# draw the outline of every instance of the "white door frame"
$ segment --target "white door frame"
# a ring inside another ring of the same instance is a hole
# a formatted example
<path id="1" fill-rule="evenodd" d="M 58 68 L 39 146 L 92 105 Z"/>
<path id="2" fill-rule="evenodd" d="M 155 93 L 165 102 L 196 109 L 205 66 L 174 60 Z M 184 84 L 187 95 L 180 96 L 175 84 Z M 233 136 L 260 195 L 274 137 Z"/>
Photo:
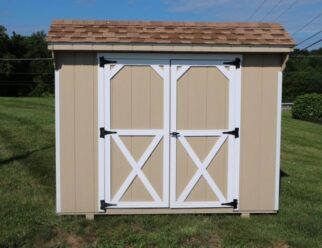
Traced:
<path id="1" fill-rule="evenodd" d="M 100 197 L 104 197 L 105 201 L 116 206 L 111 206 L 108 208 L 160 208 L 169 206 L 169 154 L 169 64 L 167 60 L 147 60 L 136 58 L 137 59 L 112 58 L 117 62 L 112 64 L 106 64 L 101 72 L 103 77 L 104 89 L 104 100 L 99 104 L 103 104 L 104 108 L 104 120 L 100 120 L 103 128 L 115 132 L 115 134 L 106 135 L 104 139 L 100 138 L 101 147 L 104 141 L 104 148 L 99 149 L 104 155 L 104 162 L 100 161 L 103 165 L 103 169 L 100 165 L 100 180 L 104 180 L 105 184 L 99 186 L 105 188 L 100 190 Z M 116 129 L 111 130 L 110 121 L 110 86 L 111 80 L 125 65 L 143 65 L 150 66 L 163 80 L 163 129 Z M 110 173 L 111 169 L 110 152 L 112 138 L 132 168 L 132 170 L 113 197 L 111 195 Z M 143 166 L 160 142 L 163 138 L 163 195 L 159 196 L 151 183 L 142 170 Z M 135 160 L 123 142 L 120 136 L 150 136 L 154 137 L 144 153 L 138 161 Z M 120 201 L 120 200 L 137 175 L 154 201 Z M 104 179 L 102 177 L 103 173 Z"/>
<path id="2" fill-rule="evenodd" d="M 97 130 L 101 127 L 105 127 L 107 130 L 106 122 L 109 118 L 106 114 L 106 108 L 105 101 L 107 92 L 109 95 L 109 87 L 106 86 L 107 82 L 106 72 L 107 64 L 103 67 L 99 67 L 99 58 L 102 56 L 108 59 L 119 61 L 121 59 L 129 62 L 134 60 L 139 60 L 143 63 L 158 64 L 158 61 L 163 60 L 169 61 L 174 60 L 191 60 L 200 61 L 207 60 L 230 61 L 236 58 L 242 59 L 242 55 L 238 54 L 192 54 L 184 53 L 186 54 L 174 53 L 98 53 L 97 58 L 98 64 L 97 68 L 98 72 L 98 125 Z M 98 144 L 98 197 L 97 208 L 99 212 L 104 211 L 100 209 L 100 201 L 103 200 L 108 201 L 106 189 L 107 181 L 107 171 L 105 163 L 106 157 L 110 155 L 106 151 L 106 146 L 110 141 L 100 138 L 99 130 L 97 132 Z M 234 181 L 234 198 L 238 199 L 239 193 L 239 165 L 236 169 L 236 177 Z M 240 83 L 236 85 L 235 103 L 240 104 Z M 235 114 L 235 122 L 236 126 L 240 127 L 240 105 Z M 169 207 L 169 181 L 168 186 L 164 183 L 163 187 L 168 187 L 167 190 L 163 189 L 163 193 L 168 194 L 168 202 L 165 207 Z M 151 207 L 156 207 L 145 203 L 140 202 L 136 205 L 140 208 Z M 239 149 L 236 149 L 234 158 L 235 164 L 239 163 Z M 234 76 L 236 81 L 241 82 L 241 70 L 239 70 Z M 170 130 L 170 121 L 171 120 L 164 118 L 165 124 Z M 239 147 L 239 139 L 237 139 L 235 143 L 235 147 Z M 168 95 L 171 89 L 164 87 Z M 164 109 L 169 111 L 170 106 L 168 104 Z M 169 168 L 170 161 L 168 159 L 168 166 L 164 166 L 165 168 Z M 119 205 L 113 208 L 123 208 Z M 170 79 L 170 73 L 166 76 Z M 119 136 L 121 133 L 119 129 Z"/>
<path id="3" fill-rule="evenodd" d="M 223 133 L 240 127 L 240 70 L 231 65 L 228 70 L 224 64 L 225 61 L 219 60 L 172 60 L 171 65 L 171 132 L 177 132 L 180 136 L 171 138 L 170 153 L 171 166 L 170 167 L 170 208 L 198 208 L 221 207 L 228 207 L 220 204 L 234 201 L 232 199 L 238 199 L 239 191 L 239 148 L 240 150 L 239 138 Z M 227 130 L 178 130 L 176 127 L 177 109 L 176 105 L 177 99 L 177 83 L 180 77 L 184 75 L 190 67 L 198 67 L 201 66 L 211 66 L 215 67 L 228 79 L 229 85 L 229 121 Z M 177 140 L 178 140 L 192 160 L 197 168 L 197 170 L 181 194 L 177 198 L 176 193 L 176 152 Z M 228 140 L 228 149 L 227 198 L 225 198 L 216 183 L 207 171 L 207 168 L 226 140 Z M 213 136 L 219 138 L 203 162 L 200 160 L 185 138 L 194 136 Z M 219 200 L 217 201 L 198 201 L 184 202 L 202 175 Z"/>

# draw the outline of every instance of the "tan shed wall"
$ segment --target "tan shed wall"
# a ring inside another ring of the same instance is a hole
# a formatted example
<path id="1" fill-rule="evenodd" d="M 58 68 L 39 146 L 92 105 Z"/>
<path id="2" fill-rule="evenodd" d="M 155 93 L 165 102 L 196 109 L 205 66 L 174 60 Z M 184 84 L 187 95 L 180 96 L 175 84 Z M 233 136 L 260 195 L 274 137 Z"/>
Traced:
<path id="1" fill-rule="evenodd" d="M 96 52 L 87 52 L 55 51 L 56 68 L 60 71 L 60 133 L 61 173 L 60 177 L 61 185 L 61 213 L 71 214 L 76 213 L 97 212 L 98 192 L 98 164 L 97 139 L 98 135 L 97 120 L 97 67 Z M 243 55 L 242 82 L 241 127 L 241 154 L 240 177 L 240 210 L 254 212 L 270 212 L 274 210 L 275 200 L 275 169 L 277 97 L 277 74 L 281 69 L 283 58 L 281 54 L 258 54 L 250 53 Z M 206 209 L 182 210 L 178 211 L 173 209 L 159 209 L 154 210 L 144 210 L 153 213 L 168 213 L 185 211 L 190 213 L 221 212 L 221 209 Z M 116 214 L 141 213 L 141 210 L 112 210 Z"/>
<path id="2" fill-rule="evenodd" d="M 275 178 L 276 144 L 277 102 L 277 97 L 278 73 L 281 69 L 282 63 L 282 59 L 281 55 L 267 54 L 251 54 L 244 56 L 242 76 L 242 97 L 241 120 L 241 139 L 240 190 L 240 210 L 273 210 L 275 205 Z"/>
<path id="3" fill-rule="evenodd" d="M 97 167 L 98 161 L 97 154 L 97 83 L 96 54 L 92 53 L 60 52 L 55 54 L 56 66 L 60 73 L 60 136 L 61 144 L 60 148 L 61 158 L 60 164 L 61 168 L 61 211 L 66 213 L 79 212 L 94 212 L 97 208 L 96 204 L 97 200 Z"/>

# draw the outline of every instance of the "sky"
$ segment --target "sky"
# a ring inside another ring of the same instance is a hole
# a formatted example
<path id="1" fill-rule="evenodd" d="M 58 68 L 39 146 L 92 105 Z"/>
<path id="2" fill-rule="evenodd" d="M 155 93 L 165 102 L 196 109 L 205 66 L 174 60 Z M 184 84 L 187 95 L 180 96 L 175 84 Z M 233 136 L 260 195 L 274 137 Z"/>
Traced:
<path id="1" fill-rule="evenodd" d="M 280 22 L 298 43 L 322 30 L 322 0 L 0 0 L 0 24 L 6 27 L 9 34 L 15 33 L 26 35 L 42 30 L 47 32 L 52 20 L 57 19 L 105 20 L 147 20 L 182 21 L 202 21 L 225 22 L 242 22 L 246 21 L 253 22 Z M 298 48 L 304 48 L 316 41 L 322 39 L 322 32 L 309 40 L 299 45 Z M 311 49 L 322 47 L 322 41 Z"/>

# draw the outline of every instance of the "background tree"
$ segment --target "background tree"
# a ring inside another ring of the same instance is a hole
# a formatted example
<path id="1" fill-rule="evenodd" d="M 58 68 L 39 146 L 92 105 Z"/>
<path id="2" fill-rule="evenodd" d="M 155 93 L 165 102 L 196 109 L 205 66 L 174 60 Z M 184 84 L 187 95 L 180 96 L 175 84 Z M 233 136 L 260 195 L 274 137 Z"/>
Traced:
<path id="1" fill-rule="evenodd" d="M 41 61 L 43 60 L 27 61 L 20 60 L 14 61 L 8 61 L 0 60 L 0 96 L 46 96 L 54 93 L 54 72 L 53 63 L 51 60 Z M 297 96 L 309 93 L 322 93 L 322 48 L 313 51 L 301 50 L 296 49 L 292 54 L 288 62 L 284 73 L 283 86 L 283 102 L 293 102 Z M 43 31 L 34 33 L 29 36 L 24 36 L 14 33 L 10 36 L 8 35 L 5 27 L 0 25 L 0 58 L 51 58 L 51 52 L 47 50 L 46 35 Z"/>
<path id="2" fill-rule="evenodd" d="M 322 93 L 322 48 L 313 51 L 301 50 L 296 49 L 291 56 L 288 62 L 284 73 L 283 84 L 283 102 L 293 102 L 296 96 L 303 95 L 309 93 Z"/>
<path id="3" fill-rule="evenodd" d="M 53 84 L 54 80 L 53 71 L 53 65 L 51 60 L 13 60 L 9 61 L 3 60 L 0 63 L 0 96 L 40 96 L 52 94 L 54 89 Z M 24 36 L 17 34 L 14 31 L 11 37 L 9 37 L 4 27 L 0 25 L 0 58 L 4 59 L 39 58 L 47 58 L 51 57 L 51 53 L 47 48 L 47 44 L 45 40 L 46 35 L 43 31 L 34 33 L 30 36 Z"/>

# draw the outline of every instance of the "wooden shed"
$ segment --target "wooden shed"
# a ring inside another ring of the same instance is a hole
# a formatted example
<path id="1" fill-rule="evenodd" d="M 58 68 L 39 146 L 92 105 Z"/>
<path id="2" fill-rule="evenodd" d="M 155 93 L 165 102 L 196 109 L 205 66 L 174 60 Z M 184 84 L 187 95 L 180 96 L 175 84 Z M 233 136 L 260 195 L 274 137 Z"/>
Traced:
<path id="1" fill-rule="evenodd" d="M 282 74 L 288 55 L 294 47 L 294 42 L 281 25 L 274 23 L 228 23 L 117 21 L 89 21 L 59 20 L 53 22 L 48 33 L 49 49 L 53 51 L 55 67 L 56 147 L 56 176 L 57 214 L 84 214 L 91 218 L 95 214 L 157 214 L 190 213 L 276 213 L 279 208 L 279 192 Z"/>

